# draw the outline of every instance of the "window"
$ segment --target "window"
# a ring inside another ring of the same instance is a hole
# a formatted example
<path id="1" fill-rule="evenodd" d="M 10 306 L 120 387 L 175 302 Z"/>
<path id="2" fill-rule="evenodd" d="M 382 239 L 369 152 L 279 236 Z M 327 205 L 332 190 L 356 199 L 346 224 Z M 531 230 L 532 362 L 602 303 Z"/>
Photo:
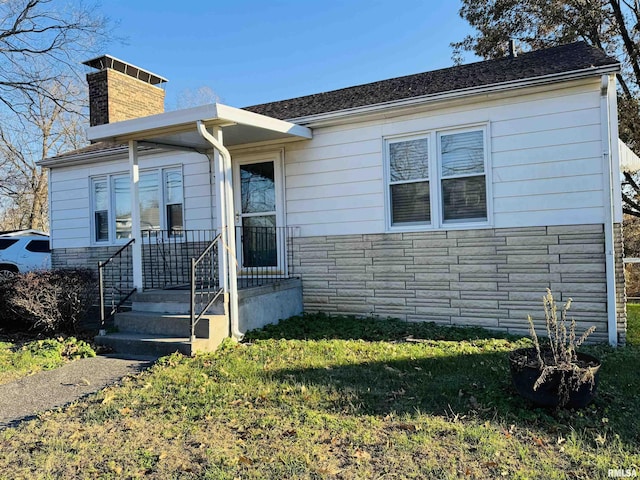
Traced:
<path id="1" fill-rule="evenodd" d="M 49 253 L 51 252 L 50 248 L 50 244 L 49 240 L 32 240 L 27 244 L 26 249 L 31 252 L 44 253 Z"/>
<path id="2" fill-rule="evenodd" d="M 0 250 L 2 250 L 6 249 L 17 242 L 19 240 L 15 239 L 0 239 Z"/>
<path id="3" fill-rule="evenodd" d="M 167 224 L 166 226 L 168 231 L 175 234 L 183 230 L 183 188 L 181 171 L 175 170 L 166 170 L 163 172 L 164 186 L 164 193 Z"/>
<path id="4" fill-rule="evenodd" d="M 181 169 L 176 168 L 145 171 L 140 173 L 139 184 L 139 199 L 140 225 L 142 230 L 168 230 L 173 233 L 183 229 L 183 185 Z M 93 230 L 95 242 L 120 242 L 131 237 L 132 222 L 131 213 L 131 198 L 130 179 L 129 175 L 110 175 L 106 177 L 92 179 Z"/>
<path id="5" fill-rule="evenodd" d="M 429 170 L 429 143 L 427 138 L 395 142 L 389 144 L 391 213 L 393 225 L 402 224 L 428 224 L 431 218 L 430 211 Z"/>
<path id="6" fill-rule="evenodd" d="M 442 217 L 444 222 L 459 221 L 487 221 L 486 184 L 484 172 L 485 163 L 484 132 L 480 130 L 449 134 L 441 134 L 439 138 L 440 154 L 442 205 Z"/>
<path id="7" fill-rule="evenodd" d="M 95 241 L 108 241 L 109 237 L 108 220 L 109 200 L 107 180 L 94 180 L 93 185 L 94 224 L 95 236 L 94 235 Z"/>
<path id="8" fill-rule="evenodd" d="M 417 136 L 387 140 L 387 163 L 389 222 L 391 227 L 440 226 L 457 223 L 486 222 L 488 218 L 485 131 L 484 127 L 464 130 L 450 131 L 437 131 Z"/>

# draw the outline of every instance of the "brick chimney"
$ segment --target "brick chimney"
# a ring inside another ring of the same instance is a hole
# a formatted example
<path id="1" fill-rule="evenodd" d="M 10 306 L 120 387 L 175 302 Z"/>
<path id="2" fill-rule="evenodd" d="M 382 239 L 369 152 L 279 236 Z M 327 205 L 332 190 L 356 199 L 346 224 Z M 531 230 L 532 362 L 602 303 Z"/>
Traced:
<path id="1" fill-rule="evenodd" d="M 166 79 L 110 56 L 105 55 L 82 63 L 99 71 L 87 73 L 86 78 L 89 86 L 90 126 L 95 126 L 162 113 L 164 112 L 164 105 L 165 91 L 159 86 L 167 81 Z"/>

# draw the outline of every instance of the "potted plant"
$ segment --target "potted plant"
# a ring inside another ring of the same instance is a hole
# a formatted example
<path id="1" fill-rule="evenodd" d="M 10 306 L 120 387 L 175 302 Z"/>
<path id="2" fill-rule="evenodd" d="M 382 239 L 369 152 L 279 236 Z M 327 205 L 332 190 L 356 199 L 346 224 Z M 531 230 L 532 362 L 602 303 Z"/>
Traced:
<path id="1" fill-rule="evenodd" d="M 567 314 L 573 300 L 569 299 L 559 313 L 551 291 L 547 288 L 547 293 L 543 298 L 548 340 L 542 345 L 536 333 L 532 317 L 528 316 L 530 332 L 534 347 L 515 350 L 509 354 L 510 368 L 514 387 L 520 395 L 539 406 L 550 407 L 566 407 L 581 408 L 590 403 L 596 392 L 600 361 L 594 357 L 576 350 L 595 329 L 594 325 L 587 330 L 577 339 L 575 319 L 567 320 Z"/>

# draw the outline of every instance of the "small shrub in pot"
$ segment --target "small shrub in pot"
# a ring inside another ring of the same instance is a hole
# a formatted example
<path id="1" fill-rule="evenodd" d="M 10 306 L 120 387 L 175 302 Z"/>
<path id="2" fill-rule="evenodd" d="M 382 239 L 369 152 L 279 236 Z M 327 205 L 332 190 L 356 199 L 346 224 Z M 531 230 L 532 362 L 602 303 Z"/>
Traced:
<path id="1" fill-rule="evenodd" d="M 548 341 L 542 343 L 537 335 L 532 318 L 528 316 L 530 332 L 534 347 L 515 350 L 509 356 L 513 384 L 520 395 L 540 406 L 553 407 L 583 407 L 590 403 L 596 391 L 600 362 L 595 357 L 576 351 L 595 330 L 594 326 L 587 329 L 579 338 L 576 334 L 576 322 L 567 318 L 572 300 L 568 300 L 560 312 L 550 290 L 548 288 L 543 300 Z"/>

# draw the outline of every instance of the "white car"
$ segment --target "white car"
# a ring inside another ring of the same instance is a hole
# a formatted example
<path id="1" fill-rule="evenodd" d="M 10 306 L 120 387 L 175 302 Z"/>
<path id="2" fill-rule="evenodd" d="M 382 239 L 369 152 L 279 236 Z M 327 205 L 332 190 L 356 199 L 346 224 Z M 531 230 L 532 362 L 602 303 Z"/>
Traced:
<path id="1" fill-rule="evenodd" d="M 7 233 L 0 235 L 0 276 L 6 276 L 30 271 L 48 269 L 51 267 L 50 239 L 49 235 L 43 232 L 32 230 L 24 230 L 22 231 Z"/>

